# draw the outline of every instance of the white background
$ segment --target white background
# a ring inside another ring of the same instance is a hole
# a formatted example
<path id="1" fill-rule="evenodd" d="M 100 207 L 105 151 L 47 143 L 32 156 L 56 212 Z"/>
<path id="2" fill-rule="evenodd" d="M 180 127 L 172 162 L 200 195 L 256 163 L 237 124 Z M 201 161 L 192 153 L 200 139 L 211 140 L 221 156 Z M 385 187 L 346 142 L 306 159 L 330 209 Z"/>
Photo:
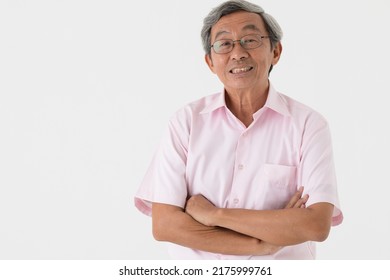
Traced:
<path id="1" fill-rule="evenodd" d="M 137 211 L 133 205 L 133 196 L 147 168 L 169 117 L 183 105 L 198 98 L 221 90 L 222 86 L 205 64 L 199 35 L 204 16 L 221 1 L 132 1 L 118 0 L 94 1 L 90 0 L 46 1 L 0 0 L 0 259 L 167 259 L 164 245 L 153 240 L 151 233 L 151 220 Z M 389 163 L 389 81 L 390 44 L 388 38 L 390 2 L 386 0 L 357 1 L 347 0 L 310 1 L 254 0 L 279 21 L 285 33 L 282 58 L 271 75 L 271 80 L 278 90 L 314 108 L 327 118 L 332 130 L 341 204 L 345 217 L 343 225 L 333 228 L 329 239 L 318 246 L 318 259 L 390 259 Z"/>

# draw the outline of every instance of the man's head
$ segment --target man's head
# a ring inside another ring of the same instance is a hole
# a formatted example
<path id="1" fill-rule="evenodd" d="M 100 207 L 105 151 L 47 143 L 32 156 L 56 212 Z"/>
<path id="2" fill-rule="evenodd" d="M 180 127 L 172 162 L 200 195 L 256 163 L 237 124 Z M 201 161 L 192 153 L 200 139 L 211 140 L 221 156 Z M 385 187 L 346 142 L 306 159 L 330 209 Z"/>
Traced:
<path id="1" fill-rule="evenodd" d="M 259 6 L 249 2 L 245 1 L 235 0 L 231 0 L 223 3 L 212 10 L 207 16 L 204 20 L 203 27 L 201 33 L 202 43 L 206 54 L 210 54 L 211 50 L 211 30 L 214 25 L 224 16 L 240 11 L 244 11 L 258 14 L 262 19 L 265 25 L 267 31 L 270 37 L 271 46 L 274 47 L 281 41 L 283 34 L 282 30 L 278 23 L 272 16 L 268 14 Z"/>
<path id="2" fill-rule="evenodd" d="M 206 54 L 205 59 L 211 71 L 217 75 L 228 91 L 233 90 L 248 90 L 252 89 L 256 90 L 263 89 L 268 83 L 268 76 L 273 67 L 278 61 L 280 57 L 282 49 L 280 41 L 282 37 L 282 32 L 280 27 L 274 19 L 258 6 L 245 1 L 228 1 L 213 9 L 204 21 L 204 26 L 202 30 L 202 38 Z"/>

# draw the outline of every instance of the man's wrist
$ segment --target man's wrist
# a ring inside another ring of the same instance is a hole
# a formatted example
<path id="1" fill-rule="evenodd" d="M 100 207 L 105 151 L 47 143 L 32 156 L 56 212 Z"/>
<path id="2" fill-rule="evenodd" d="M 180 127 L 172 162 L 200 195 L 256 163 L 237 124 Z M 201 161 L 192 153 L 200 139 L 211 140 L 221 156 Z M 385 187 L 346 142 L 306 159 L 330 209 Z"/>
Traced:
<path id="1" fill-rule="evenodd" d="M 221 223 L 222 218 L 224 214 L 225 210 L 224 208 L 216 208 L 216 209 L 211 217 L 211 222 L 213 226 L 222 226 Z"/>

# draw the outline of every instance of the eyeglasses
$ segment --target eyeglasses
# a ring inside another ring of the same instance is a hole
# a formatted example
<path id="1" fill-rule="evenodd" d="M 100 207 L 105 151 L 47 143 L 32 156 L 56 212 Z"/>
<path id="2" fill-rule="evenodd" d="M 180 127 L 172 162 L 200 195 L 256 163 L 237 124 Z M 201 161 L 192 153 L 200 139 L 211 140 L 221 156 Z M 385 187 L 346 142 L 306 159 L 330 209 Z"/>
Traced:
<path id="1" fill-rule="evenodd" d="M 262 44 L 262 39 L 265 38 L 269 38 L 272 36 L 264 36 L 257 34 L 251 34 L 245 36 L 238 40 L 224 39 L 216 41 L 215 41 L 213 45 L 211 45 L 211 48 L 213 48 L 214 52 L 218 54 L 225 54 L 230 52 L 233 50 L 235 42 L 240 42 L 240 44 L 244 49 L 248 50 L 257 48 L 261 46 Z"/>

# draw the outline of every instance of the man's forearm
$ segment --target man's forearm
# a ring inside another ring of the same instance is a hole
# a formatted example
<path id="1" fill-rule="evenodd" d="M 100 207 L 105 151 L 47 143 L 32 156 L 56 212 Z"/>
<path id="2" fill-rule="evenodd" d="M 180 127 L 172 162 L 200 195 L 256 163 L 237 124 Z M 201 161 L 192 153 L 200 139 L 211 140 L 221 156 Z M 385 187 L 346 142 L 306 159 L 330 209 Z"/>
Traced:
<path id="1" fill-rule="evenodd" d="M 333 205 L 326 203 L 319 203 L 307 208 L 296 208 L 273 210 L 257 210 L 235 209 L 218 209 L 212 220 L 214 225 L 230 229 L 246 235 L 261 239 L 268 242 L 282 246 L 293 245 L 308 241 L 322 241 L 326 239 L 328 235 L 330 227 Z"/>
<path id="2" fill-rule="evenodd" d="M 261 241 L 256 238 L 252 237 L 224 228 L 213 226 L 206 226 L 198 222 L 178 207 L 170 205 L 154 203 L 152 216 L 153 220 L 153 233 L 156 240 L 172 242 L 176 244 L 194 249 L 215 253 L 235 255 L 265 255 L 270 254 L 276 251 L 276 246 L 271 245 Z"/>

